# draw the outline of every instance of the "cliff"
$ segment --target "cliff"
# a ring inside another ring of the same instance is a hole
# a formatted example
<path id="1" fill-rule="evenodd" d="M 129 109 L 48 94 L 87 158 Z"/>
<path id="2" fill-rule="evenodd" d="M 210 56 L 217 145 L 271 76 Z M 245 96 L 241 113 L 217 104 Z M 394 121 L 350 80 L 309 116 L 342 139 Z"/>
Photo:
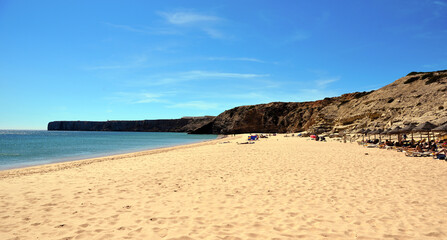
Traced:
<path id="1" fill-rule="evenodd" d="M 65 121 L 53 121 L 48 124 L 48 130 L 75 131 L 130 131 L 153 132 L 190 132 L 212 121 L 215 117 L 209 116 L 203 117 L 187 117 L 179 119 L 146 120 L 136 121 Z"/>
<path id="2" fill-rule="evenodd" d="M 302 131 L 311 129 L 323 132 L 332 130 L 334 124 L 334 120 L 337 116 L 337 112 L 330 109 L 334 106 L 340 106 L 355 99 L 365 96 L 372 92 L 357 92 L 355 93 L 345 94 L 339 97 L 327 98 L 321 100 L 310 102 L 276 102 L 264 104 L 237 107 L 226 111 L 219 115 L 212 121 L 208 124 L 200 128 L 196 129 L 193 133 L 231 134 L 239 133 L 262 132 L 268 133 L 272 133 L 276 132 L 281 133 Z M 326 110 L 327 114 L 321 112 Z"/>
<path id="3" fill-rule="evenodd" d="M 399 125 L 429 121 L 436 124 L 441 124 L 447 121 L 447 97 L 447 71 L 438 71 L 436 72 L 413 72 L 380 89 L 371 92 L 353 93 L 312 102 L 277 102 L 273 103 L 238 107 L 228 110 L 219 115 L 211 122 L 197 129 L 192 133 L 205 133 L 224 134 L 258 132 L 297 132 L 306 130 L 319 133 L 326 132 L 352 131 L 363 128 L 389 127 Z"/>

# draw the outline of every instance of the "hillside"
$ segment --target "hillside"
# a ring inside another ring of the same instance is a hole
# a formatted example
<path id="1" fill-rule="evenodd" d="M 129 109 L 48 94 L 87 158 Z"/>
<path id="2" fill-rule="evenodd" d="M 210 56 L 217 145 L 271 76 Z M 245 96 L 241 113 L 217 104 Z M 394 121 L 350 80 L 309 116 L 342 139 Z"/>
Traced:
<path id="1" fill-rule="evenodd" d="M 339 97 L 328 98 L 312 102 L 277 102 L 273 103 L 238 107 L 228 110 L 217 116 L 214 120 L 192 132 L 195 133 L 205 133 L 224 134 L 256 132 L 295 132 L 307 130 L 312 132 L 345 131 L 351 131 L 361 128 L 387 127 L 429 121 L 436 124 L 447 122 L 447 94 L 447 71 L 438 71 L 436 72 L 413 72 L 404 77 L 399 79 L 394 82 L 375 91 L 345 94 Z"/>

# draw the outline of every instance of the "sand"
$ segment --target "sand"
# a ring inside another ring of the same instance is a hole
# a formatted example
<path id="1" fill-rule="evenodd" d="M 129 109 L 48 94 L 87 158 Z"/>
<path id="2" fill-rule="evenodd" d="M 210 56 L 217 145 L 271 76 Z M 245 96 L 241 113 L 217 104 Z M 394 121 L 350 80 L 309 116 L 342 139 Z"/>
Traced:
<path id="1" fill-rule="evenodd" d="M 0 239 L 224 239 L 447 239 L 447 162 L 426 158 L 411 158 L 392 150 L 370 149 L 351 143 L 309 141 L 305 138 L 277 136 L 264 139 L 250 145 L 239 145 L 235 143 L 245 141 L 246 135 L 230 138 L 159 150 L 0 172 Z"/>

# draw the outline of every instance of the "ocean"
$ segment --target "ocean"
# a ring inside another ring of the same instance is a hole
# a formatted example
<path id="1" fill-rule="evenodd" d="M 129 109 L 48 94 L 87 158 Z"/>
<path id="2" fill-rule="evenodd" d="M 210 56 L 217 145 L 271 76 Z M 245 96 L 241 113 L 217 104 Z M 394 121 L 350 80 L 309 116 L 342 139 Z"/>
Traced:
<path id="1" fill-rule="evenodd" d="M 0 170 L 16 168 L 83 159 L 139 151 L 199 142 L 218 138 L 216 135 L 191 135 L 184 133 L 134 132 L 84 132 L 78 131 L 14 130 L 0 130 Z"/>

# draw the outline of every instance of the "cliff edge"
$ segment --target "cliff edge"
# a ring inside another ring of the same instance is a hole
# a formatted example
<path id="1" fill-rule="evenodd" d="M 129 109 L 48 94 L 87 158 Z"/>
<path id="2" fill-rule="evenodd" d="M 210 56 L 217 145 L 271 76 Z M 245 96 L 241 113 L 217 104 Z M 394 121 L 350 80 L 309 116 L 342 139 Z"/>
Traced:
<path id="1" fill-rule="evenodd" d="M 151 132 L 191 132 L 204 125 L 212 121 L 216 117 L 210 116 L 203 117 L 186 117 L 179 119 L 144 120 L 138 121 L 53 121 L 48 124 L 48 130 L 53 131 L 57 130 L 60 131 L 128 131 Z"/>
<path id="2" fill-rule="evenodd" d="M 276 102 L 272 103 L 237 107 L 226 111 L 219 115 L 211 122 L 192 132 L 201 133 L 226 134 L 257 132 L 277 132 L 281 133 L 290 132 L 309 131 L 317 133 L 328 132 L 351 131 L 362 128 L 384 128 L 399 125 L 429 121 L 435 124 L 441 124 L 447 122 L 447 70 L 432 72 L 413 72 L 377 90 L 369 92 L 360 92 L 345 94 L 341 96 L 310 102 Z"/>

